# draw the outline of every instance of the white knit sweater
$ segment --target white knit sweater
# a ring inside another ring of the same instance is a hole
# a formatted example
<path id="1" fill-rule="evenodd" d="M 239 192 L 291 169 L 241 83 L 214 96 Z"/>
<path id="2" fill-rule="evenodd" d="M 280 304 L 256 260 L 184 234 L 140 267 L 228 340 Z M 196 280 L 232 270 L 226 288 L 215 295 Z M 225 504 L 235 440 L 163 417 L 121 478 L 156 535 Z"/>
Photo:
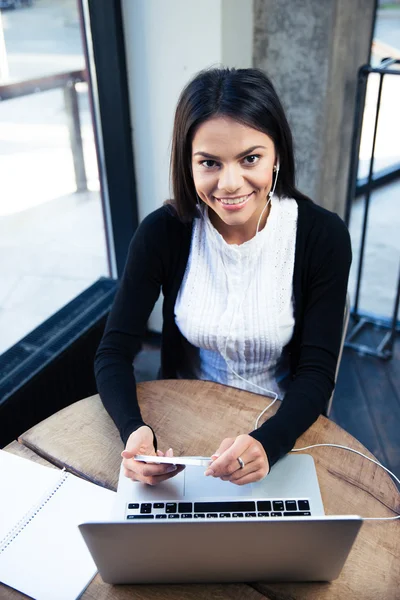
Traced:
<path id="1" fill-rule="evenodd" d="M 207 210 L 203 211 L 203 218 L 195 219 L 188 263 L 175 306 L 175 317 L 177 325 L 186 340 L 186 364 L 180 375 L 184 377 L 211 380 L 254 392 L 267 395 L 267 390 L 283 396 L 285 389 L 285 378 L 288 374 L 288 363 L 284 348 L 292 336 L 294 327 L 292 289 L 297 221 L 297 203 L 294 199 L 273 197 L 266 225 L 254 238 L 240 245 L 229 245 L 211 224 Z M 239 378 L 232 370 L 244 378 L 246 382 Z"/>

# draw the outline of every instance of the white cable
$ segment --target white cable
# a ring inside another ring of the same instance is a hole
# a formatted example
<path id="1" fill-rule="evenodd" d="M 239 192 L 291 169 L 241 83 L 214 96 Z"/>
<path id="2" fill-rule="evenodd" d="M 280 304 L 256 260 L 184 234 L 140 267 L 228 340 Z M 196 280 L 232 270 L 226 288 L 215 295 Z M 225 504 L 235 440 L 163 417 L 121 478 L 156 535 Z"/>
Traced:
<path id="1" fill-rule="evenodd" d="M 301 448 L 295 448 L 290 451 L 295 452 L 307 450 L 316 447 L 326 446 L 331 447 L 335 447 L 350 451 L 359 455 L 380 467 L 383 469 L 396 480 L 396 482 L 400 484 L 399 478 L 393 473 L 383 465 L 377 461 L 367 456 L 359 451 L 352 448 L 337 444 L 329 443 L 322 443 L 318 444 L 315 444 Z M 393 517 L 363 517 L 363 520 L 395 520 L 400 518 L 400 515 Z"/>
<path id="2" fill-rule="evenodd" d="M 229 370 L 237 377 L 244 382 L 253 386 L 260 390 L 265 392 L 268 396 L 272 396 L 274 398 L 272 402 L 263 409 L 256 421 L 255 428 L 258 428 L 258 422 L 262 415 L 275 403 L 278 398 L 278 394 L 276 392 L 267 389 L 246 379 L 236 372 L 231 366 L 227 357 L 227 347 L 232 327 L 236 314 L 239 314 L 251 283 L 250 283 L 248 287 L 244 292 L 237 310 L 233 315 L 225 341 L 224 353 L 221 354 L 226 363 Z M 256 230 L 255 237 L 259 234 L 259 228 L 262 216 L 269 205 L 273 196 L 277 180 L 277 176 L 276 176 L 273 188 L 268 195 L 268 199 L 259 217 Z M 229 279 L 222 254 L 221 255 L 221 260 L 227 281 Z M 252 278 L 250 277 L 250 282 Z"/>
<path id="3" fill-rule="evenodd" d="M 271 406 L 275 403 L 278 398 L 278 396 L 275 392 L 271 392 L 274 393 L 276 397 L 274 399 L 270 404 L 266 406 L 256 419 L 254 427 L 256 429 L 258 428 L 258 424 L 260 419 Z"/>
<path id="4" fill-rule="evenodd" d="M 269 205 L 271 201 L 273 195 L 274 194 L 270 192 L 268 195 L 268 199 L 262 211 L 258 220 L 257 225 L 255 236 L 256 238 L 259 233 L 259 228 L 262 217 L 265 211 Z"/>
<path id="5" fill-rule="evenodd" d="M 272 396 L 273 398 L 272 402 L 264 408 L 257 418 L 255 424 L 255 429 L 257 429 L 259 420 L 266 411 L 275 403 L 278 398 L 278 394 L 259 385 L 246 379 L 236 372 L 231 366 L 227 357 L 227 347 L 230 336 L 231 329 L 235 318 L 235 312 L 229 327 L 225 342 L 224 352 L 221 354 L 226 363 L 229 370 L 237 377 L 244 382 L 253 386 L 260 390 L 265 392 L 268 396 Z M 247 288 L 243 295 L 237 311 L 239 313 L 245 297 L 247 293 Z M 227 277 L 227 274 L 222 256 L 221 256 L 223 267 Z"/>
<path id="6" fill-rule="evenodd" d="M 227 347 L 231 331 L 235 316 L 235 312 L 234 314 L 229 327 L 227 336 L 226 337 L 224 351 L 221 351 L 221 355 L 231 373 L 246 383 L 264 392 L 268 395 L 273 397 L 273 401 L 263 409 L 256 421 L 255 428 L 257 428 L 259 420 L 262 416 L 275 402 L 278 398 L 278 394 L 246 379 L 237 373 L 231 366 L 227 357 Z M 258 220 L 255 235 L 256 238 L 259 233 L 259 229 L 261 220 L 264 213 L 273 198 L 278 177 L 279 171 L 278 167 L 273 186 L 268 194 L 268 198 Z M 243 295 L 237 310 L 236 315 L 240 312 L 244 299 L 250 286 L 250 283 Z M 222 254 L 220 255 L 227 282 L 229 278 Z M 202 218 L 204 219 L 204 215 L 199 202 L 198 194 L 196 200 Z M 212 225 L 213 235 L 216 235 L 215 229 Z"/>

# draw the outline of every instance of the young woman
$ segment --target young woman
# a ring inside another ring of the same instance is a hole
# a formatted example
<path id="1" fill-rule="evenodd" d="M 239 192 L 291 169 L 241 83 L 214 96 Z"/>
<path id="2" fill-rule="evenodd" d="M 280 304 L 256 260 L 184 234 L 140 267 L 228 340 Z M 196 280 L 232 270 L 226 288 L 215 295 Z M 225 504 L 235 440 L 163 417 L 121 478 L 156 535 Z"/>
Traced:
<path id="1" fill-rule="evenodd" d="M 211 380 L 283 400 L 278 413 L 256 430 L 222 440 L 207 474 L 242 485 L 263 478 L 275 462 L 292 448 L 296 440 L 323 412 L 332 393 L 340 343 L 351 253 L 348 231 L 339 217 L 313 203 L 296 189 L 291 131 L 280 102 L 269 79 L 257 69 L 212 69 L 200 73 L 184 88 L 178 103 L 174 124 L 171 166 L 174 199 L 144 219 L 132 240 L 123 277 L 94 364 L 99 392 L 125 443 L 123 455 L 126 476 L 153 485 L 180 472 L 180 467 L 142 463 L 134 460 L 134 454 L 158 454 L 153 429 L 143 422 L 137 400 L 132 360 L 139 351 L 149 315 L 162 289 L 164 295 L 161 358 L 161 378 L 194 378 Z"/>

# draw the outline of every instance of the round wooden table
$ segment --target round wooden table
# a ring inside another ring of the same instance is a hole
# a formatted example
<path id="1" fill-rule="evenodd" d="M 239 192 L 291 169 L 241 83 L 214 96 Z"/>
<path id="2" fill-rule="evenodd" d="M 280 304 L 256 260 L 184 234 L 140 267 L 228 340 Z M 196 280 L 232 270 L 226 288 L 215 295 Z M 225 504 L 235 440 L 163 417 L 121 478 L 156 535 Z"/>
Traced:
<path id="1" fill-rule="evenodd" d="M 340 577 L 331 583 L 265 583 L 220 585 L 144 586 L 111 586 L 104 584 L 98 575 L 84 594 L 82 598 L 133 598 L 137 599 L 158 598 L 227 598 L 297 600 L 356 600 L 394 600 L 400 597 L 400 521 L 366 521 L 362 527 Z M 210 382 L 178 380 L 148 382 L 138 384 L 138 396 L 144 420 L 154 427 L 160 449 L 173 448 L 175 455 L 211 455 L 223 439 L 253 430 L 255 419 L 268 402 L 266 397 Z M 116 489 L 123 446 L 116 427 L 104 409 L 97 395 L 78 402 L 62 410 L 23 434 L 18 441 L 25 447 L 12 443 L 7 450 L 21 454 L 29 453 L 29 458 L 43 460 L 111 489 Z M 326 515 L 356 514 L 366 517 L 388 517 L 400 514 L 400 499 L 395 484 L 384 470 L 355 454 L 338 448 L 323 447 L 309 450 L 315 461 Z M 297 447 L 321 443 L 333 443 L 351 447 L 373 457 L 357 440 L 322 415 L 317 421 L 297 442 Z M 16 598 L 22 595 L 3 596 L 1 587 L 0 597 Z M 278 406 L 274 406 L 265 418 L 269 418 Z"/>

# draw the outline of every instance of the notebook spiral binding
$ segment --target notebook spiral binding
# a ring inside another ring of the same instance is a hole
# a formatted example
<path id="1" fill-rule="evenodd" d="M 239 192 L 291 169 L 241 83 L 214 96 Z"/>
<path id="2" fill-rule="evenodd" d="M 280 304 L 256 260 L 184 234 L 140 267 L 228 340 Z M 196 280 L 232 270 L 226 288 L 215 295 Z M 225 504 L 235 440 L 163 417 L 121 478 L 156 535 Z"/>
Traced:
<path id="1" fill-rule="evenodd" d="M 63 469 L 57 484 L 44 494 L 34 507 L 31 508 L 16 524 L 6 535 L 0 542 L 0 555 L 5 551 L 25 528 L 44 507 L 62 486 L 69 476 L 69 473 Z"/>

